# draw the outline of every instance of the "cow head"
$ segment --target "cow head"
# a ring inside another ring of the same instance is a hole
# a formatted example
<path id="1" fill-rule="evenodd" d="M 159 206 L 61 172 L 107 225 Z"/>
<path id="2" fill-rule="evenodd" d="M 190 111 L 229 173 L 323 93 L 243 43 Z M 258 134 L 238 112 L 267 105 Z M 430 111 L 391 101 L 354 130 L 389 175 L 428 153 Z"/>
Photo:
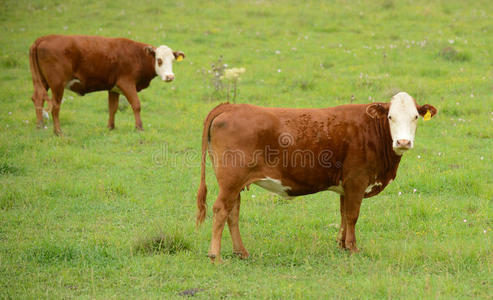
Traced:
<path id="1" fill-rule="evenodd" d="M 368 106 L 367 111 L 368 115 L 373 118 L 380 118 L 384 117 L 388 118 L 393 149 L 397 155 L 401 155 L 406 151 L 413 148 L 416 129 L 419 116 L 425 117 L 425 120 L 434 116 L 437 112 L 436 108 L 428 104 L 420 106 L 416 102 L 410 95 L 404 92 L 400 92 L 392 97 L 390 103 L 376 103 Z"/>
<path id="2" fill-rule="evenodd" d="M 172 64 L 174 60 L 181 61 L 185 56 L 184 52 L 176 51 L 172 51 L 168 46 L 162 45 L 156 48 L 150 46 L 146 46 L 145 49 L 146 53 L 153 56 L 155 60 L 155 71 L 158 76 L 164 81 L 169 82 L 173 81 L 175 77 L 172 68 Z"/>

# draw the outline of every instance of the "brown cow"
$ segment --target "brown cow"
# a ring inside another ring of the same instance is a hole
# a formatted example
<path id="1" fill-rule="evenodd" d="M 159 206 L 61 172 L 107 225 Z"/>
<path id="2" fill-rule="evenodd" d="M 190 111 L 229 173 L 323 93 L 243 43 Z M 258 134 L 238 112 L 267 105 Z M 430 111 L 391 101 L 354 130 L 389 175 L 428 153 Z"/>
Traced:
<path id="1" fill-rule="evenodd" d="M 148 87 L 152 79 L 158 75 L 163 80 L 169 82 L 173 80 L 172 63 L 175 59 L 180 60 L 185 57 L 183 52 L 174 52 L 168 47 L 163 45 L 156 48 L 150 45 L 123 38 L 109 38 L 97 36 L 75 36 L 49 35 L 38 38 L 30 48 L 30 65 L 34 89 L 32 99 L 35 104 L 38 127 L 43 127 L 43 112 L 44 101 L 48 102 L 52 112 L 55 134 L 61 134 L 59 119 L 59 111 L 64 89 L 68 89 L 80 95 L 96 91 L 108 91 L 109 117 L 108 125 L 109 129 L 114 129 L 114 117 L 118 106 L 119 94 L 123 94 L 128 100 L 134 112 L 136 128 L 142 130 L 142 122 L 140 116 L 140 103 L 137 92 Z M 47 92 L 50 88 L 52 92 L 52 99 L 50 100 Z"/>
<path id="2" fill-rule="evenodd" d="M 253 183 L 283 196 L 294 197 L 329 190 L 340 194 L 341 225 L 338 236 L 339 247 L 357 252 L 355 228 L 362 199 L 376 195 L 382 191 L 395 177 L 402 154 L 413 147 L 418 115 L 424 116 L 426 120 L 438 113 L 433 106 L 427 104 L 420 106 L 408 93 L 398 93 L 387 103 L 343 105 L 331 108 L 311 109 L 267 108 L 244 104 L 222 104 L 213 109 L 205 119 L 202 142 L 201 183 L 198 191 L 197 202 L 198 207 L 197 226 L 204 221 L 206 212 L 205 151 L 209 152 L 219 187 L 218 197 L 213 206 L 213 219 L 212 238 L 209 255 L 212 261 L 220 259 L 221 237 L 224 226 L 227 220 L 232 239 L 234 252 L 242 258 L 247 258 L 249 254 L 243 245 L 239 230 L 240 192 Z"/>

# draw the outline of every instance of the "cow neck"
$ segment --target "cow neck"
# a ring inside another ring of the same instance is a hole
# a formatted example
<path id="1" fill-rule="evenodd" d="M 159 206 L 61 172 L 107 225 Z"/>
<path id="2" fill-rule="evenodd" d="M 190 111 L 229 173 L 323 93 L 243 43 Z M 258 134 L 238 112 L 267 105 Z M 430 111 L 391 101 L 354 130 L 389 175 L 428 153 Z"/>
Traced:
<path id="1" fill-rule="evenodd" d="M 387 118 L 376 118 L 372 120 L 373 124 L 374 124 L 375 132 L 377 136 L 381 142 L 377 143 L 377 155 L 382 159 L 383 163 L 379 169 L 377 173 L 384 175 L 383 179 L 387 180 L 394 179 L 396 174 L 399 163 L 400 163 L 401 157 L 395 153 L 392 147 L 392 138 L 390 132 L 390 126 L 389 122 Z"/>

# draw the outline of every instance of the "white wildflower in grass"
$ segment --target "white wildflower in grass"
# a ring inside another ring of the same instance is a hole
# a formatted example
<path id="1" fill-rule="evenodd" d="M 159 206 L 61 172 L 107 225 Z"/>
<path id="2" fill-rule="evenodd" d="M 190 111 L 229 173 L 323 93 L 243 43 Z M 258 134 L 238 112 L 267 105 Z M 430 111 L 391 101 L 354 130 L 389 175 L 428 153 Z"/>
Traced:
<path id="1" fill-rule="evenodd" d="M 403 193 L 399 191 L 398 194 L 398 196 L 401 196 L 402 194 Z"/>
<path id="2" fill-rule="evenodd" d="M 278 69 L 277 72 L 280 73 L 283 71 L 280 69 Z"/>
<path id="3" fill-rule="evenodd" d="M 281 52 L 282 51 L 276 50 L 275 53 L 277 55 L 279 55 Z"/>
<path id="4" fill-rule="evenodd" d="M 246 69 L 244 68 L 231 68 L 229 69 L 225 69 L 223 78 L 228 80 L 232 80 L 237 79 L 239 78 L 241 74 L 245 73 Z"/>
<path id="5" fill-rule="evenodd" d="M 465 219 L 462 221 L 465 223 L 468 221 Z"/>
<path id="6" fill-rule="evenodd" d="M 29 120 L 24 120 L 24 123 L 28 124 L 29 122 Z"/>
<path id="7" fill-rule="evenodd" d="M 480 160 L 484 160 L 484 157 L 482 156 L 481 155 Z"/>
<path id="8" fill-rule="evenodd" d="M 417 191 L 418 190 L 414 188 L 413 191 L 413 193 L 416 193 Z"/>
<path id="9" fill-rule="evenodd" d="M 421 155 L 418 155 L 417 158 L 420 159 L 421 157 Z"/>
<path id="10" fill-rule="evenodd" d="M 253 193 L 251 197 L 254 198 L 255 198 L 255 195 Z"/>
<path id="11" fill-rule="evenodd" d="M 232 84 L 233 95 L 232 102 L 235 102 L 235 100 L 237 96 L 237 83 L 240 78 L 240 75 L 246 72 L 246 69 L 242 67 L 243 68 L 235 68 L 225 69 L 224 71 L 224 75 L 220 78 L 225 80 L 228 81 L 228 86 L 227 99 L 229 102 L 229 98 L 231 87 Z"/>
<path id="12" fill-rule="evenodd" d="M 473 98 L 474 98 L 474 94 L 471 93 L 470 97 Z"/>
<path id="13" fill-rule="evenodd" d="M 12 115 L 12 112 L 8 112 L 9 115 Z"/>

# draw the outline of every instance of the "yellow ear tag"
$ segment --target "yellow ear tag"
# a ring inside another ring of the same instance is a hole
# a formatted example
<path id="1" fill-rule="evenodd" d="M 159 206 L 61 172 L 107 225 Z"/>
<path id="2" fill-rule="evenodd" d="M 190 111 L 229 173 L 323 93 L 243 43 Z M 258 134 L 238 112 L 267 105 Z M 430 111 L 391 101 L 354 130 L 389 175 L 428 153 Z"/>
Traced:
<path id="1" fill-rule="evenodd" d="M 183 60 L 183 56 L 181 55 L 179 55 L 176 59 L 177 62 L 179 62 Z"/>
<path id="2" fill-rule="evenodd" d="M 423 118 L 425 122 L 426 121 L 429 121 L 431 118 L 431 114 L 429 110 L 427 110 L 427 111 Z"/>

